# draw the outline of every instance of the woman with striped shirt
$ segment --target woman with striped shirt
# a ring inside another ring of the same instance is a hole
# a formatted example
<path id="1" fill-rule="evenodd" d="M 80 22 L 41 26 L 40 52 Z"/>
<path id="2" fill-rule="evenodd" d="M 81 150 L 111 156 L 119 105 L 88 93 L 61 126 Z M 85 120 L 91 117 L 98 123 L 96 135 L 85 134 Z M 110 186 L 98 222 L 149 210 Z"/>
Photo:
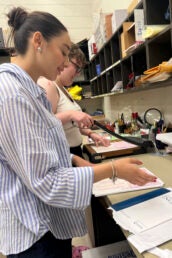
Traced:
<path id="1" fill-rule="evenodd" d="M 44 92 L 35 82 L 41 75 L 53 81 L 63 69 L 68 56 L 71 43 L 67 30 L 60 21 L 49 13 L 39 12 L 28 13 L 22 8 L 17 7 L 12 9 L 8 14 L 8 23 L 12 30 L 17 56 L 13 64 L 0 64 L 0 252 L 10 258 L 24 258 L 28 257 L 39 258 L 71 258 L 72 254 L 71 241 L 73 237 L 85 235 L 87 230 L 85 221 L 84 210 L 90 203 L 93 183 L 104 178 L 117 176 L 136 184 L 142 185 L 150 181 L 157 180 L 154 176 L 148 175 L 138 167 L 141 163 L 138 159 L 127 158 L 92 166 L 86 161 L 74 155 L 70 155 L 69 148 L 61 122 L 51 114 L 51 106 Z"/>

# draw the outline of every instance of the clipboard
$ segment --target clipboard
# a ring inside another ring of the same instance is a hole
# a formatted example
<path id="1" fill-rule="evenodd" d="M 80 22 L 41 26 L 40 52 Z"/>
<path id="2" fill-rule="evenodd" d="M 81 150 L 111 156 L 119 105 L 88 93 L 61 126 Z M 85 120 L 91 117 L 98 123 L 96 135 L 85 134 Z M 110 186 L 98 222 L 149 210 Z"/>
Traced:
<path id="1" fill-rule="evenodd" d="M 144 194 L 136 196 L 126 200 L 112 205 L 112 208 L 117 211 L 119 211 L 130 207 L 138 204 L 149 200 L 156 197 L 160 196 L 169 192 L 170 192 L 170 190 L 166 188 L 160 188 Z"/>

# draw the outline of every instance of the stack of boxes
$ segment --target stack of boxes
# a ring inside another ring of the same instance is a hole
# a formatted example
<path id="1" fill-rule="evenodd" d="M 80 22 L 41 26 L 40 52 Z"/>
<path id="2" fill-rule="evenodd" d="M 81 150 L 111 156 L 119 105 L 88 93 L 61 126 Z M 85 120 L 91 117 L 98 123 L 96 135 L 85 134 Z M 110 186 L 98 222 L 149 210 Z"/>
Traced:
<path id="1" fill-rule="evenodd" d="M 106 13 L 100 13 L 99 21 L 98 25 L 95 30 L 94 36 L 96 45 L 97 46 L 97 50 L 101 50 L 100 49 L 104 44 L 112 35 L 118 27 L 119 26 L 120 26 L 122 22 L 122 20 L 123 22 L 127 15 L 127 10 L 125 9 L 121 9 L 119 10 L 115 10 L 114 13 L 104 14 Z"/>
<path id="2" fill-rule="evenodd" d="M 112 25 L 111 21 L 112 13 L 108 14 L 102 13 L 100 13 L 99 23 L 96 29 L 94 34 L 95 36 L 95 40 L 98 51 L 103 45 L 112 35 Z"/>
<path id="3" fill-rule="evenodd" d="M 98 51 L 113 34 L 118 28 L 118 27 L 122 25 L 123 29 L 120 37 L 121 43 L 122 54 L 122 58 L 126 56 L 127 54 L 127 50 L 131 47 L 138 43 L 140 44 L 140 43 L 144 41 L 142 34 L 144 27 L 144 10 L 142 9 L 135 9 L 135 8 L 140 1 L 141 0 L 133 0 L 127 9 L 122 9 L 116 10 L 115 9 L 113 13 L 107 14 L 100 12 L 99 16 L 99 20 L 96 27 L 94 34 L 95 43 Z M 134 22 L 125 22 L 125 20 L 129 13 L 131 13 L 134 9 Z M 96 54 L 97 53 L 93 53 L 93 55 L 90 55 L 90 59 L 92 58 L 94 54 Z"/>
<path id="4" fill-rule="evenodd" d="M 123 59 L 126 55 L 127 55 L 126 50 L 135 43 L 135 36 L 134 23 L 132 22 L 124 22 L 123 25 L 123 33 L 122 31 L 120 38 L 121 36 L 121 49 Z"/>
<path id="5" fill-rule="evenodd" d="M 144 29 L 144 10 L 142 9 L 135 9 L 134 12 L 135 29 L 135 36 L 136 42 L 142 42 L 146 40 L 143 37 L 142 33 Z"/>
<path id="6" fill-rule="evenodd" d="M 111 21 L 112 27 L 112 33 L 114 33 L 122 23 L 125 19 L 127 16 L 127 9 L 116 9 L 118 10 L 114 10 Z"/>
<path id="7" fill-rule="evenodd" d="M 121 34 L 121 46 L 122 58 L 124 58 L 127 54 L 129 49 L 135 48 L 139 44 L 145 40 L 142 35 L 142 33 L 144 29 L 144 13 L 143 9 L 135 9 L 134 12 L 134 22 L 124 22 L 123 25 L 123 31 Z"/>
<path id="8" fill-rule="evenodd" d="M 112 13 L 110 14 L 105 15 L 104 19 L 104 23 L 105 35 L 106 40 L 108 40 L 112 35 Z"/>

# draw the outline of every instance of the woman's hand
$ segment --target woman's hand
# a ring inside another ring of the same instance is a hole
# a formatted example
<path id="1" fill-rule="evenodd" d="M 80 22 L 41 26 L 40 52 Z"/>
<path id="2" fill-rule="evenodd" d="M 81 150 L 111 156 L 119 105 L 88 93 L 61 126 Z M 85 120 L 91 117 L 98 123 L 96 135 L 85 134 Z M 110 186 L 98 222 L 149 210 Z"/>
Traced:
<path id="1" fill-rule="evenodd" d="M 137 165 L 142 165 L 142 163 L 140 160 L 133 158 L 123 158 L 121 159 L 112 161 L 114 165 L 116 172 L 117 177 L 124 179 L 128 181 L 133 184 L 142 185 L 143 185 L 150 182 L 155 182 L 156 180 L 156 176 L 148 174 L 142 169 Z"/>
<path id="2" fill-rule="evenodd" d="M 94 132 L 91 132 L 89 135 L 92 140 L 93 140 L 96 145 L 97 146 L 102 145 L 106 147 L 108 147 L 110 144 L 110 140 L 102 136 L 101 135 Z"/>
<path id="3" fill-rule="evenodd" d="M 76 123 L 79 128 L 89 128 L 93 126 L 94 122 L 92 117 L 86 113 L 85 113 L 81 111 L 70 111 L 71 113 L 71 120 Z"/>

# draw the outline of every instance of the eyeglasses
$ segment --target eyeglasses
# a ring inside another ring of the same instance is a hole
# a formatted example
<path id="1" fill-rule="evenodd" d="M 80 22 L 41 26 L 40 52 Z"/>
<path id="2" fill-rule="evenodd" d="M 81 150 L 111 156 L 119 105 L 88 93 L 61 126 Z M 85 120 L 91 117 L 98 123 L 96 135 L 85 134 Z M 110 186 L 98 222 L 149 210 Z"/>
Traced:
<path id="1" fill-rule="evenodd" d="M 68 61 L 73 64 L 75 66 L 76 72 L 76 73 L 80 73 L 81 72 L 83 68 L 81 67 L 77 64 L 71 60 Z"/>

